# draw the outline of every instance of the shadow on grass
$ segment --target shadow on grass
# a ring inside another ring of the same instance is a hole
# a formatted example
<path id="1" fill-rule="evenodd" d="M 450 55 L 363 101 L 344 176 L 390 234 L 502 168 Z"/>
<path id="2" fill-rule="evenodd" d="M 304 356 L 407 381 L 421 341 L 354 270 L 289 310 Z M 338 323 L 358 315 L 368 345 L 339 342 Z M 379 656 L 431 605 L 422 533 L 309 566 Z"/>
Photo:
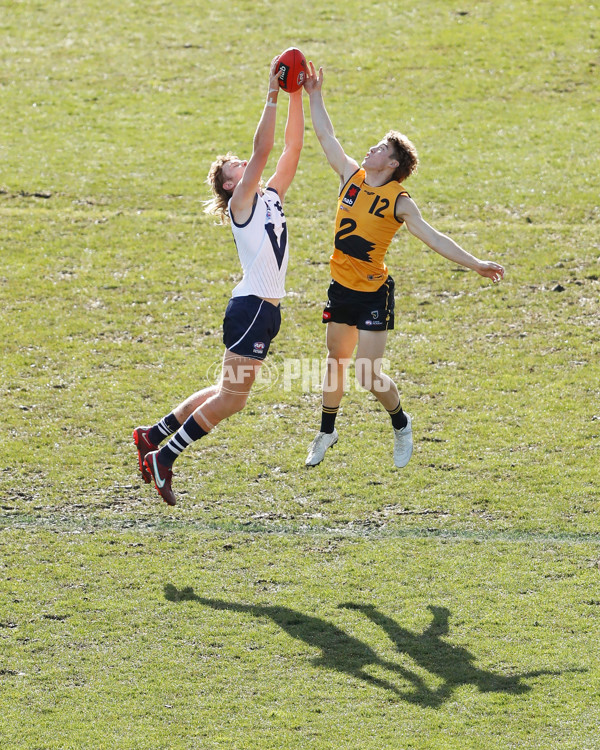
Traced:
<path id="1" fill-rule="evenodd" d="M 546 675 L 561 675 L 560 671 L 538 670 L 510 676 L 493 673 L 474 666 L 475 656 L 465 648 L 452 645 L 441 639 L 448 633 L 450 612 L 447 608 L 428 606 L 434 616 L 431 624 L 421 633 L 415 633 L 404 628 L 372 606 L 347 602 L 338 607 L 359 611 L 384 630 L 399 652 L 408 656 L 422 668 L 443 682 L 435 690 L 427 686 L 421 677 L 403 666 L 382 658 L 367 644 L 349 635 L 345 631 L 325 620 L 304 614 L 286 607 L 243 604 L 197 596 L 191 587 L 179 589 L 168 583 L 164 588 L 166 599 L 173 602 L 193 601 L 216 610 L 246 613 L 259 618 L 268 617 L 292 637 L 320 650 L 322 655 L 310 661 L 313 665 L 335 670 L 389 691 L 406 701 L 425 707 L 437 708 L 450 698 L 455 688 L 462 685 L 472 684 L 482 692 L 504 692 L 515 695 L 527 693 L 531 688 L 521 680 Z M 400 689 L 390 681 L 373 676 L 364 670 L 369 665 L 379 666 L 403 678 L 412 686 L 408 689 Z"/>

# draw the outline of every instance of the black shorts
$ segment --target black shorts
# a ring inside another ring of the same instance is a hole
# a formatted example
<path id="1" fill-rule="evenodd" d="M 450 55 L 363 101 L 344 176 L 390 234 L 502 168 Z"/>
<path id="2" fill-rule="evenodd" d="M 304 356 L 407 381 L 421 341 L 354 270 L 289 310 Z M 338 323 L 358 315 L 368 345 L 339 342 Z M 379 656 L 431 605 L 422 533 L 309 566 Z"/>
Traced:
<path id="1" fill-rule="evenodd" d="M 374 292 L 357 291 L 344 287 L 333 279 L 328 290 L 328 301 L 323 313 L 322 323 L 335 322 L 357 327 L 357 329 L 371 331 L 390 330 L 394 329 L 394 280 L 389 276 L 383 285 Z"/>
<path id="2" fill-rule="evenodd" d="M 276 306 L 271 303 L 256 296 L 249 295 L 231 298 L 226 309 L 223 325 L 223 342 L 227 349 L 241 356 L 262 360 L 266 357 L 271 342 L 279 332 L 281 321 L 280 305 Z"/>

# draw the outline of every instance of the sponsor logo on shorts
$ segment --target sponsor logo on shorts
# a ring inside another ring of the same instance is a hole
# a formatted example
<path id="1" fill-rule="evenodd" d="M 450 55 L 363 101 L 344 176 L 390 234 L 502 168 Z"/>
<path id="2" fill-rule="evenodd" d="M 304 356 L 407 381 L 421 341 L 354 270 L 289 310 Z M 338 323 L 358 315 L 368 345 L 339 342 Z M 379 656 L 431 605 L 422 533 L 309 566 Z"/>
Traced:
<path id="1" fill-rule="evenodd" d="M 348 188 L 342 200 L 342 203 L 349 206 L 353 206 L 360 192 L 361 188 L 355 184 L 353 182 Z"/>
<path id="2" fill-rule="evenodd" d="M 265 347 L 265 343 L 263 342 L 255 342 L 253 345 L 253 352 L 260 355 L 263 354 Z"/>
<path id="3" fill-rule="evenodd" d="M 379 316 L 379 311 L 377 310 L 373 310 L 375 311 L 371 311 L 371 315 L 373 319 L 373 320 L 377 320 Z"/>
<path id="4" fill-rule="evenodd" d="M 323 321 L 329 321 L 331 318 L 331 313 L 328 311 L 324 311 L 323 314 L 323 318 L 322 316 Z"/>

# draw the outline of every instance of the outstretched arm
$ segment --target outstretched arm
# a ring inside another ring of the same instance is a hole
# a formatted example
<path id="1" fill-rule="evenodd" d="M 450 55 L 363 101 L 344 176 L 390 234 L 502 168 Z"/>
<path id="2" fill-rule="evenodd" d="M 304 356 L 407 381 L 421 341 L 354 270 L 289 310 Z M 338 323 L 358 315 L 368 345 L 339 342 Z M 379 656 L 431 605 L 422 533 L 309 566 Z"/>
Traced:
<path id="1" fill-rule="evenodd" d="M 317 74 L 313 62 L 310 60 L 308 75 L 304 85 L 309 97 L 312 122 L 316 135 L 331 166 L 339 175 L 343 185 L 359 167 L 358 163 L 346 154 L 335 135 L 332 123 L 324 104 L 322 93 L 322 87 L 324 76 L 322 66 Z"/>
<path id="2" fill-rule="evenodd" d="M 303 144 L 304 130 L 304 116 L 302 98 L 302 87 L 299 90 L 289 95 L 288 116 L 285 131 L 283 151 L 278 161 L 274 175 L 267 181 L 267 187 L 271 187 L 276 190 L 282 202 L 296 172 Z"/>
<path id="3" fill-rule="evenodd" d="M 442 256 L 452 261 L 475 271 L 480 275 L 491 279 L 495 283 L 501 281 L 504 276 L 504 267 L 492 261 L 483 261 L 468 253 L 449 237 L 439 232 L 424 220 L 415 202 L 407 196 L 398 196 L 395 214 L 397 219 L 405 222 L 408 229 L 412 234 Z"/>
<path id="4" fill-rule="evenodd" d="M 231 208 L 238 221 L 243 221 L 245 215 L 250 213 L 260 180 L 274 143 L 277 100 L 279 92 L 279 74 L 276 70 L 279 57 L 277 56 L 272 60 L 269 75 L 269 90 L 262 114 L 255 133 L 253 143 L 253 153 L 247 165 L 242 178 L 235 188 L 231 200 Z"/>

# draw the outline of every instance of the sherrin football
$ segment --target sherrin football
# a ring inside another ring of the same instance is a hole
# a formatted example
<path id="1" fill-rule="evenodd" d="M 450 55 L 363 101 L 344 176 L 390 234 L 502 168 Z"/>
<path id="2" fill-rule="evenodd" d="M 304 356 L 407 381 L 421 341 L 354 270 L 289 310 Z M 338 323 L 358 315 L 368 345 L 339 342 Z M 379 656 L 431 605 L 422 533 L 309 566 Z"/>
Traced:
<path id="1" fill-rule="evenodd" d="M 282 89 L 288 93 L 292 93 L 298 90 L 303 84 L 306 78 L 308 68 L 305 56 L 300 50 L 294 47 L 290 47 L 281 54 L 279 59 L 277 68 L 280 72 L 279 84 Z"/>

